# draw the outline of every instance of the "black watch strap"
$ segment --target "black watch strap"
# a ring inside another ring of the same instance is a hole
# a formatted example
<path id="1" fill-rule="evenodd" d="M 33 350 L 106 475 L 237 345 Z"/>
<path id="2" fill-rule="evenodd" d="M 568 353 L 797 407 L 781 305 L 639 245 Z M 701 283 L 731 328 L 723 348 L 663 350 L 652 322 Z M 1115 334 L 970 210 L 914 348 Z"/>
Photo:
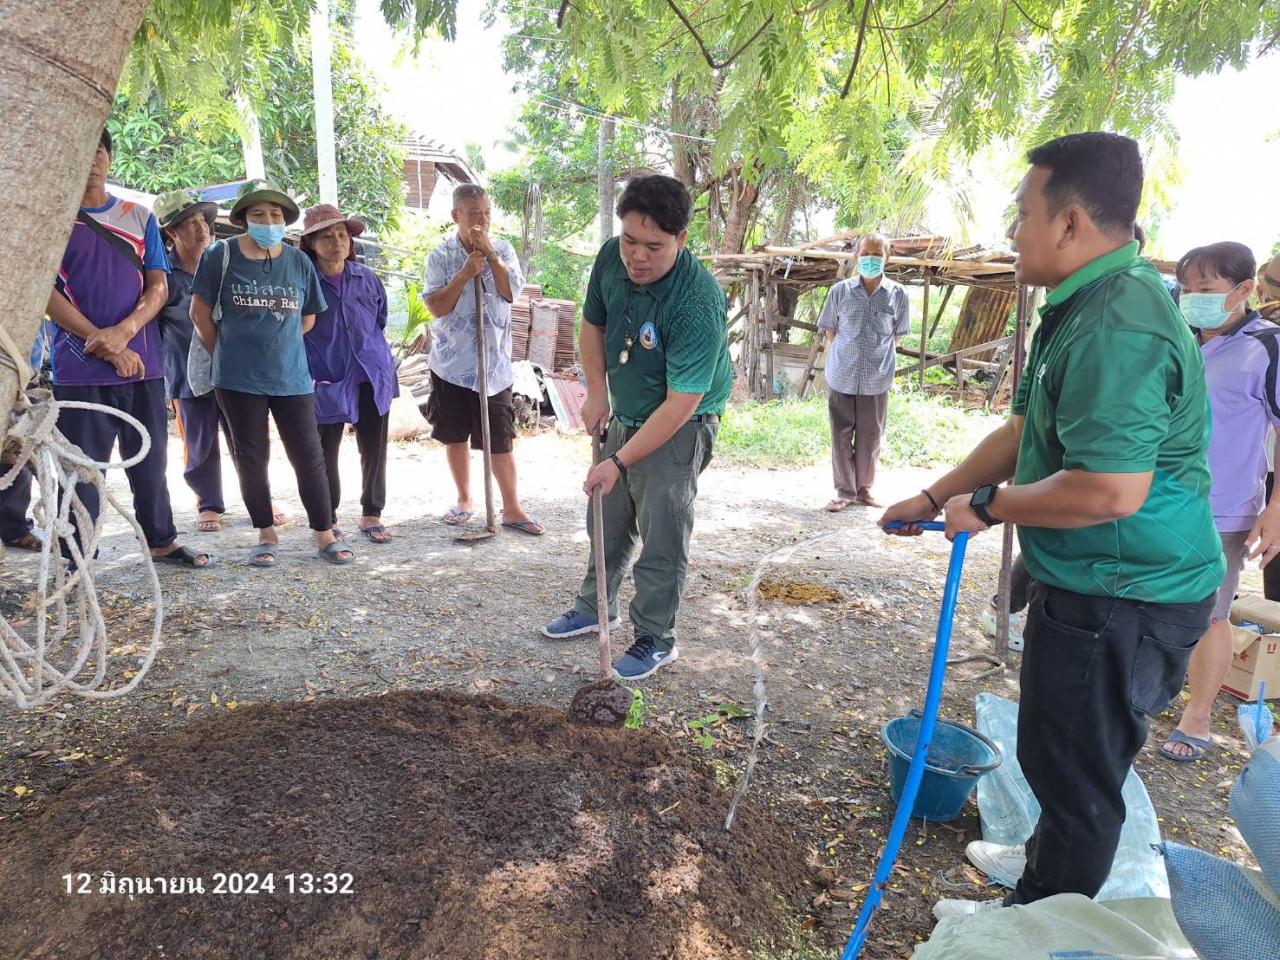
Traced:
<path id="1" fill-rule="evenodd" d="M 995 484 L 987 484 L 976 489 L 970 502 L 971 508 L 981 521 L 989 527 L 998 525 L 1002 522 L 990 514 L 986 507 L 993 501 L 997 488 Z"/>
<path id="2" fill-rule="evenodd" d="M 616 453 L 612 453 L 609 458 L 614 464 L 618 470 L 620 475 L 625 476 L 627 471 L 626 467 Z"/>

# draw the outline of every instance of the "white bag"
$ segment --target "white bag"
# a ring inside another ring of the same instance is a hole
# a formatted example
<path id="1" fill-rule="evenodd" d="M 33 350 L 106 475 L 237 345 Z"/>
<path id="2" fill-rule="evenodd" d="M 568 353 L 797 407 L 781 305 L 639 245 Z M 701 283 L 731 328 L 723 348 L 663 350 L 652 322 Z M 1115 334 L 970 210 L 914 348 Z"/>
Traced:
<path id="1" fill-rule="evenodd" d="M 212 358 L 201 342 L 198 331 L 193 331 L 187 362 L 187 378 L 190 391 L 197 397 L 206 395 L 213 390 L 212 379 Z M 221 276 L 212 307 L 212 319 L 214 323 L 219 323 L 222 315 L 221 292 L 229 265 L 230 255 L 229 240 L 219 242 L 222 248 L 222 263 Z"/>

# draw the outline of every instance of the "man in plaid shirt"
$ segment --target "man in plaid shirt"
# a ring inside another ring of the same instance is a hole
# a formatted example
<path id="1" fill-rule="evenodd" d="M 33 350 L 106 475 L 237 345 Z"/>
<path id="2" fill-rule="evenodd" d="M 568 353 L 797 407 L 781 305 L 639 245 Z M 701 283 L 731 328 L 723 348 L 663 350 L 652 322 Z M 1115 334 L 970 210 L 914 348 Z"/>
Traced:
<path id="1" fill-rule="evenodd" d="M 825 333 L 828 348 L 825 372 L 832 437 L 832 461 L 836 496 L 825 509 L 837 513 L 853 503 L 879 507 L 871 491 L 886 420 L 888 396 L 895 372 L 897 343 L 910 331 L 909 304 L 905 288 L 884 276 L 884 266 L 891 253 L 891 243 L 882 233 L 864 235 L 858 243 L 858 274 L 835 284 L 830 290 L 817 326 Z"/>

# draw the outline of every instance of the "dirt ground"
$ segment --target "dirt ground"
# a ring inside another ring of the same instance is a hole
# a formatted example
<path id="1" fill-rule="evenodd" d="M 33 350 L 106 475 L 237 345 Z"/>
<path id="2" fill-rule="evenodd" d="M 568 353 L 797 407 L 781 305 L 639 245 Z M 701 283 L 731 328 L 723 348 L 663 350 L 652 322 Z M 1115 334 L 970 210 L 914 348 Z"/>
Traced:
<path id="1" fill-rule="evenodd" d="M 433 734 L 456 746 L 448 706 L 481 724 L 465 701 L 407 698 L 424 690 L 493 695 L 511 703 L 565 708 L 595 663 L 594 637 L 553 644 L 537 628 L 569 606 L 586 564 L 582 480 L 590 454 L 585 439 L 543 433 L 518 444 L 522 500 L 549 528 L 542 539 L 506 531 L 487 543 L 462 547 L 439 519 L 454 497 L 439 447 L 424 441 L 393 446 L 385 520 L 398 539 L 384 547 L 357 540 L 357 563 L 335 568 L 315 558 L 284 458 L 272 466 L 278 498 L 296 519 L 283 533 L 279 568 L 255 571 L 241 562 L 254 539 L 226 464 L 230 513 L 220 534 L 193 534 L 194 500 L 180 478 L 180 450 L 171 442 L 170 487 L 184 540 L 218 554 L 216 567 L 199 573 L 162 568 L 167 608 L 164 651 L 139 690 L 125 700 L 62 703 L 27 714 L 0 714 L 0 876 L 23 864 L 22 883 L 0 883 L 0 925 L 16 934 L 21 915 L 53 932 L 91 915 L 84 901 L 58 892 L 68 869 L 101 872 L 108 862 L 22 862 L 8 851 L 9 837 L 74 853 L 75 805 L 94 808 L 93 790 L 121 798 L 137 831 L 156 831 L 146 809 L 148 776 L 198 772 L 204 757 L 239 762 L 277 790 L 288 773 L 307 791 L 351 790 L 370 758 L 359 753 L 355 707 L 328 701 L 388 694 L 367 706 L 370 735 L 417 709 Z M 569 793 L 643 809 L 631 787 L 603 783 L 661 763 L 682 772 L 703 810 L 695 822 L 654 802 L 647 828 L 672 835 L 634 845 L 654 868 L 679 862 L 678 830 L 723 869 L 683 911 L 631 903 L 653 940 L 627 940 L 627 952 L 583 952 L 582 956 L 703 957 L 740 938 L 731 910 L 773 887 L 826 957 L 847 938 L 892 815 L 879 727 L 921 702 L 948 548 L 940 536 L 904 541 L 882 537 L 865 508 L 830 516 L 819 509 L 831 495 L 825 467 L 774 470 L 713 467 L 701 482 L 677 663 L 645 683 L 646 732 L 599 735 L 606 748 L 563 747 L 575 760 L 563 771 Z M 933 927 L 930 906 L 940 896 L 988 897 L 963 865 L 963 845 L 980 834 L 973 804 L 953 824 L 914 825 L 864 957 L 906 957 Z M 1137 762 L 1168 836 L 1248 863 L 1248 853 L 1227 814 L 1226 795 L 1245 758 L 1226 696 L 1216 714 L 1215 749 L 1205 761 L 1175 768 L 1148 748 Z M 760 602 L 772 720 L 750 797 L 773 816 L 751 814 L 723 844 L 724 860 L 707 854 L 711 827 L 722 815 L 745 758 L 749 732 L 751 681 L 745 590 L 761 557 L 778 548 L 836 530 L 766 571 L 774 599 Z M 301 857 L 308 841 L 326 867 L 394 878 L 387 862 L 358 845 L 372 821 L 343 793 L 351 830 L 323 817 L 292 827 L 276 816 L 254 831 L 253 863 L 285 869 L 276 845 Z M 136 616 L 148 598 L 125 527 L 116 524 L 100 562 L 107 612 L 123 652 L 146 636 Z M 989 650 L 976 613 L 994 590 L 1000 540 L 985 534 L 970 548 L 954 639 L 955 655 Z M 386 812 L 401 794 L 433 811 L 452 786 L 419 784 L 442 770 L 424 743 L 413 742 L 396 755 L 418 769 L 386 778 L 386 792 L 369 792 L 370 810 Z M 261 766 L 263 745 L 233 719 L 248 706 L 293 702 L 329 707 L 332 714 L 293 714 L 283 707 L 257 712 L 269 729 L 309 745 L 307 763 Z M 942 715 L 972 724 L 975 696 L 984 689 L 1017 698 L 1016 657 L 1006 672 L 974 683 L 966 666 L 949 672 Z M 328 930 L 361 939 L 376 926 L 390 956 L 412 939 L 376 903 L 360 904 L 358 875 L 354 906 Z M 526 725 L 551 724 L 545 709 L 509 714 L 503 715 L 511 755 L 554 766 L 553 748 Z M 11 551 L 0 567 L 0 606 L 14 617 L 36 573 L 36 558 Z M 342 526 L 354 531 L 359 475 L 353 439 L 344 446 Z M 524 806 L 530 829 L 559 802 L 546 778 L 532 777 Z M 886 471 L 879 488 L 885 499 L 916 492 L 929 471 Z M 395 830 L 429 862 L 430 832 L 413 825 L 402 804 Z M 507 938 L 500 951 L 462 956 L 573 956 L 561 939 L 551 954 Z M 271 901 L 281 930 L 305 922 L 313 902 Z M 800 891 L 796 857 L 823 864 L 826 888 Z M 456 850 L 437 843 L 441 863 L 463 876 L 473 848 L 460 838 Z M 164 737 L 165 756 L 188 750 L 186 766 L 155 768 L 156 737 Z M 289 956 L 247 939 L 234 955 Z M 762 915 L 749 934 L 776 934 L 777 917 Z M 111 910 L 93 904 L 92 923 L 113 930 Z M 220 830 L 234 807 L 203 807 Z M 29 896 L 44 905 L 37 921 L 15 901 Z M 317 718 L 333 719 L 333 740 L 315 733 Z M 129 910 L 161 926 L 165 923 L 144 904 Z M 1156 723 L 1152 741 L 1175 722 L 1171 712 Z M 153 873 L 179 874 L 179 864 L 155 863 Z M 458 937 L 475 935 L 474 925 L 457 922 Z M 258 746 L 226 752 L 241 737 Z M 145 780 L 132 784 L 124 772 L 141 770 Z M 522 767 L 502 767 L 523 783 Z"/>

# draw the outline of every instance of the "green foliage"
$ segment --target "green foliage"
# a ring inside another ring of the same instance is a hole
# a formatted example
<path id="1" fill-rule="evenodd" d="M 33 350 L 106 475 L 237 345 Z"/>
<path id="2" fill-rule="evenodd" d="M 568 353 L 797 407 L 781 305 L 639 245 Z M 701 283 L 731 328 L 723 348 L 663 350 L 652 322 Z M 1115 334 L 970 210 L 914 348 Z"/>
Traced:
<path id="1" fill-rule="evenodd" d="M 299 41 L 262 42 L 261 37 L 284 37 L 267 22 L 254 21 L 262 31 L 250 45 L 236 48 L 253 59 L 253 70 L 231 69 L 223 75 L 209 58 L 190 60 L 182 82 L 165 82 L 162 70 L 175 69 L 164 56 L 164 45 L 134 62 L 133 80 L 117 98 L 109 128 L 118 142 L 113 168 L 116 177 L 133 187 L 152 192 L 241 178 L 244 173 L 241 139 L 243 120 L 234 105 L 235 84 L 256 95 L 266 173 L 305 204 L 316 202 L 320 192 L 316 163 L 315 123 L 311 84 L 311 51 L 304 26 Z M 355 212 L 377 232 L 393 227 L 403 201 L 404 127 L 385 112 L 360 60 L 352 51 L 348 28 L 342 25 L 350 10 L 338 3 L 334 13 L 332 55 L 335 147 L 338 159 L 338 195 L 344 209 Z M 201 77 L 211 87 L 202 89 L 192 78 Z M 174 98 L 166 101 L 159 88 L 171 90 Z M 239 33 L 232 31 L 226 42 L 239 41 Z"/>
<path id="2" fill-rule="evenodd" d="M 314 203 L 318 197 L 308 22 L 310 4 L 304 0 L 285 0 L 270 4 L 251 4 L 242 0 L 205 0 L 195 5 L 178 0 L 152 1 L 131 49 L 110 127 L 128 149 L 118 149 L 114 173 L 130 185 L 151 191 L 238 178 L 245 174 L 239 141 L 245 125 L 236 102 L 237 92 L 252 106 L 260 121 L 267 174 L 305 201 Z M 354 0 L 335 0 L 332 10 L 332 67 L 339 194 L 343 207 L 358 214 L 377 231 L 394 225 L 401 203 L 404 127 L 384 113 L 363 64 L 351 50 L 350 27 L 354 13 Z M 385 1 L 384 11 L 394 23 L 424 28 L 432 23 L 452 37 L 454 0 Z"/>
<path id="3" fill-rule="evenodd" d="M 830 430 L 825 396 L 812 396 L 802 400 L 778 400 L 765 403 L 750 401 L 730 409 L 723 419 L 716 446 L 716 457 L 724 462 L 752 466 L 795 466 L 819 464 L 830 456 Z M 887 424 L 880 460 L 886 466 L 929 466 L 958 463 L 980 439 L 1002 422 L 1001 417 L 968 410 L 944 397 L 926 395 L 899 379 L 890 398 Z"/>
<path id="4" fill-rule="evenodd" d="M 402 342 L 409 342 L 421 332 L 428 330 L 435 319 L 427 308 L 424 299 L 421 294 L 421 285 L 416 282 L 408 282 L 405 288 L 405 302 L 407 318 L 401 337 Z"/>
<path id="5" fill-rule="evenodd" d="M 960 211 L 967 209 L 965 159 L 996 143 L 1019 149 L 1061 133 L 1101 128 L 1134 134 L 1154 151 L 1173 137 L 1165 116 L 1177 73 L 1192 75 L 1246 62 L 1251 45 L 1280 39 L 1280 5 L 1171 0 L 1157 4 L 966 0 L 859 0 L 797 4 L 792 0 L 708 0 L 699 4 L 661 0 L 601 0 L 564 7 L 563 29 L 557 34 L 553 10 L 519 0 L 491 0 L 517 28 L 507 48 L 507 65 L 563 99 L 654 125 L 641 150 L 646 164 L 675 170 L 698 193 L 711 193 L 707 225 L 717 229 L 743 178 L 764 186 L 762 204 L 768 211 L 784 208 L 773 186 L 798 176 L 849 225 L 916 226 L 931 191 L 948 190 Z M 584 129 L 575 142 L 531 127 L 533 149 L 588 150 L 594 143 Z M 683 139 L 665 131 L 712 139 L 714 143 Z M 754 238 L 767 218 L 756 216 Z"/>
<path id="6" fill-rule="evenodd" d="M 335 139 L 339 194 L 343 209 L 358 214 L 378 233 L 394 225 L 403 202 L 404 126 L 381 110 L 376 90 L 366 78 L 364 67 L 345 41 L 339 43 L 336 31 L 332 57 Z M 274 82 L 269 101 L 260 111 L 264 157 L 268 174 L 295 193 L 318 203 L 319 192 L 309 43 L 272 53 Z"/>
<path id="7" fill-rule="evenodd" d="M 544 297 L 555 299 L 566 299 L 581 303 L 585 297 L 585 290 L 592 261 L 592 257 L 575 254 L 557 246 L 547 246 L 540 255 L 531 258 L 528 266 L 529 281 L 541 285 Z"/>
<path id="8" fill-rule="evenodd" d="M 632 702 L 624 723 L 624 728 L 633 730 L 642 728 L 646 715 L 646 706 L 643 691 L 639 688 L 632 688 Z"/>
<path id="9" fill-rule="evenodd" d="M 241 144 L 237 133 L 223 124 L 180 116 L 156 94 L 122 95 L 118 95 L 108 125 L 113 137 L 112 177 L 132 187 L 153 193 L 181 187 L 229 181 L 243 176 Z"/>

